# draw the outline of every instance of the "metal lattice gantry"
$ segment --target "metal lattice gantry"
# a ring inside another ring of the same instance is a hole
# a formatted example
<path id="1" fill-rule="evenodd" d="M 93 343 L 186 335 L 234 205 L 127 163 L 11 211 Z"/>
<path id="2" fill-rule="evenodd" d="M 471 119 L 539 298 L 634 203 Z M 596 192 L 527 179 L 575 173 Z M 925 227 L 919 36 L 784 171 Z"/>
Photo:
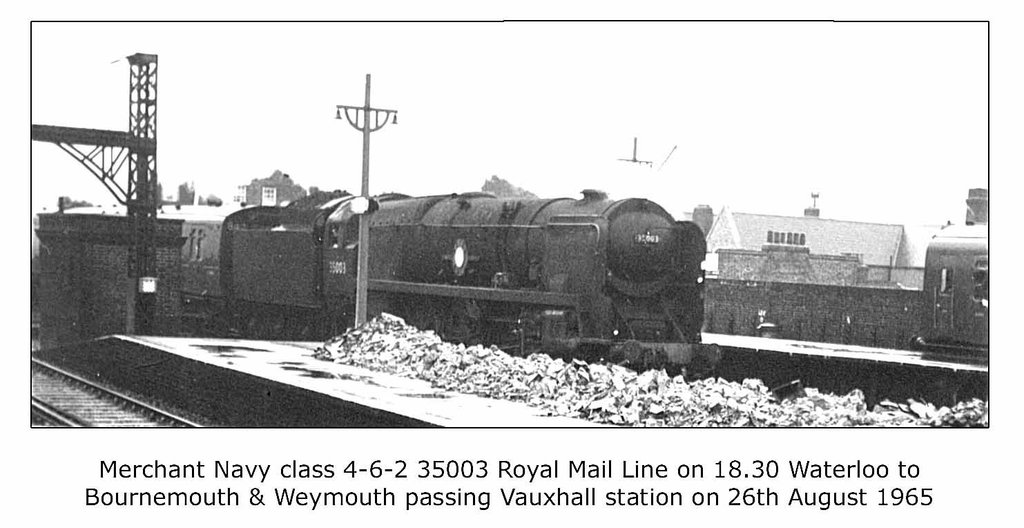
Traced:
<path id="1" fill-rule="evenodd" d="M 155 148 L 156 140 L 157 64 L 157 55 L 143 54 L 136 54 L 128 57 L 130 68 L 129 121 L 129 135 L 133 138 L 141 140 L 151 140 Z M 133 204 L 138 208 L 152 203 L 154 215 L 158 198 L 156 194 L 156 149 L 148 150 L 133 148 L 129 146 L 129 175 L 135 175 L 128 180 L 129 210 Z"/>
<path id="2" fill-rule="evenodd" d="M 148 150 L 129 148 L 129 166 L 127 214 L 133 223 L 133 251 L 129 251 L 129 271 L 136 280 L 140 293 L 155 293 L 143 288 L 143 280 L 155 287 L 156 267 L 156 217 L 159 201 L 158 190 L 156 149 Z M 157 56 L 149 54 L 136 54 L 128 57 L 130 68 L 129 121 L 129 134 L 136 139 L 150 140 L 156 145 L 157 89 Z M 148 333 L 152 328 L 155 300 L 154 295 L 138 295 L 135 306 L 138 311 L 135 327 L 141 333 Z M 130 285 L 130 292 L 136 289 Z"/>
<path id="3" fill-rule="evenodd" d="M 136 295 L 144 282 L 143 278 L 156 277 L 156 249 L 155 233 L 157 208 L 159 203 L 156 156 L 157 55 L 138 53 L 128 57 L 130 68 L 129 107 L 129 132 L 42 125 L 31 125 L 31 140 L 54 143 L 78 161 L 107 187 L 116 200 L 126 206 L 133 233 L 133 242 L 128 252 L 128 273 L 126 333 L 145 333 L 151 329 L 155 301 L 152 295 Z M 128 166 L 126 181 L 122 184 L 116 179 L 127 160 Z"/>
<path id="4" fill-rule="evenodd" d="M 129 149 L 139 152 L 155 152 L 155 141 L 135 137 L 125 132 L 43 125 L 32 125 L 31 138 L 36 141 L 54 143 L 78 161 L 106 187 L 119 203 L 127 205 L 130 197 L 128 181 L 123 184 L 117 181 L 116 177 L 128 159 Z"/>

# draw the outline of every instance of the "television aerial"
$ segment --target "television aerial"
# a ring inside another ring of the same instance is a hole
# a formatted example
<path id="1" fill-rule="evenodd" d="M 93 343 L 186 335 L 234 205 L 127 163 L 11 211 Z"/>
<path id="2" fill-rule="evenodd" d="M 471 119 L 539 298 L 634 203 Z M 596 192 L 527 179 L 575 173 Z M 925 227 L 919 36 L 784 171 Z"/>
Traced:
<path id="1" fill-rule="evenodd" d="M 657 171 L 661 171 L 661 170 L 670 158 L 677 148 L 677 145 L 674 145 L 668 154 L 659 166 Z"/>
<path id="2" fill-rule="evenodd" d="M 637 159 L 637 139 L 638 138 L 634 137 L 633 151 L 633 155 L 631 159 L 621 158 L 617 160 L 622 161 L 644 165 L 651 166 L 653 165 L 652 161 L 642 160 Z"/>

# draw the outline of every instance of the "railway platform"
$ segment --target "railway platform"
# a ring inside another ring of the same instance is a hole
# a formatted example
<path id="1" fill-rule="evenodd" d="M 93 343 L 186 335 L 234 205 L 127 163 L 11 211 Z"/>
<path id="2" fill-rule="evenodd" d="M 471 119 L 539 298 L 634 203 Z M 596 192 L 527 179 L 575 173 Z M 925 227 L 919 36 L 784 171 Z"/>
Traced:
<path id="1" fill-rule="evenodd" d="M 159 407 L 187 414 L 202 426 L 224 427 L 594 427 L 592 423 L 583 420 L 543 416 L 540 410 L 519 403 L 436 390 L 426 382 L 315 359 L 313 353 L 319 342 L 277 342 L 231 339 L 152 337 L 113 335 L 74 345 L 34 352 L 32 356 L 86 378 L 142 397 Z"/>
<path id="2" fill-rule="evenodd" d="M 761 337 L 703 333 L 703 342 L 718 345 L 723 350 L 722 360 L 716 368 L 716 375 L 737 381 L 754 373 L 770 387 L 783 385 L 798 380 L 805 386 L 842 394 L 854 389 L 862 390 L 869 404 L 874 404 L 886 399 L 897 401 L 913 399 L 948 405 L 974 398 L 988 400 L 989 384 L 988 358 L 960 357 L 923 351 L 900 350 L 831 343 L 820 343 Z"/>
<path id="3" fill-rule="evenodd" d="M 988 373 L 987 362 L 968 357 L 959 360 L 950 357 L 928 352 L 901 350 L 834 343 L 823 343 L 762 337 L 703 333 L 703 342 L 736 349 L 743 349 L 763 353 L 773 353 L 796 357 L 804 356 L 878 363 L 896 364 L 911 367 L 982 373 Z"/>

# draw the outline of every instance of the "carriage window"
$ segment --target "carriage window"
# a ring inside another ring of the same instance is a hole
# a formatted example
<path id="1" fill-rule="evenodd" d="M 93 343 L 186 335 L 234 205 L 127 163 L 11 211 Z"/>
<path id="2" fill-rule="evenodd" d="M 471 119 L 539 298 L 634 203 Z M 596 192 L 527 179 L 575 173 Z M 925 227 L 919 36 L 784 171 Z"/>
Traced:
<path id="1" fill-rule="evenodd" d="M 943 268 L 941 271 L 940 283 L 940 287 L 939 292 L 943 294 L 948 294 L 952 293 L 953 287 L 953 268 Z"/>
<path id="2" fill-rule="evenodd" d="M 987 301 L 989 296 L 988 275 L 988 258 L 980 259 L 975 263 L 975 269 L 973 274 L 974 288 L 974 292 L 973 296 L 975 300 L 983 301 Z"/>
<path id="3" fill-rule="evenodd" d="M 768 231 L 767 234 L 767 243 L 772 243 L 773 241 L 773 231 Z"/>

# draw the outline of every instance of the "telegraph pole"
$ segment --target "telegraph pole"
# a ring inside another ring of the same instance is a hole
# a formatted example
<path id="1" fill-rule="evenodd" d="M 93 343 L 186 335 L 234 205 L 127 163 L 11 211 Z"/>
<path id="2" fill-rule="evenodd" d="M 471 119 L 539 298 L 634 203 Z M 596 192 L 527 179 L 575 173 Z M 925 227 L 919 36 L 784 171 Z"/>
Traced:
<path id="1" fill-rule="evenodd" d="M 382 129 L 387 123 L 388 119 L 392 117 L 392 123 L 397 124 L 397 110 L 373 108 L 370 105 L 371 75 L 366 74 L 365 101 L 362 107 L 342 105 L 337 105 L 336 119 L 342 119 L 343 110 L 345 118 L 352 127 L 362 132 L 363 138 L 363 148 L 361 196 L 368 205 L 369 198 L 369 163 L 370 133 Z M 364 212 L 359 217 L 355 326 L 365 323 L 367 316 L 367 303 L 369 247 L 369 218 Z M 363 113 L 362 125 L 359 124 L 360 111 Z"/>

